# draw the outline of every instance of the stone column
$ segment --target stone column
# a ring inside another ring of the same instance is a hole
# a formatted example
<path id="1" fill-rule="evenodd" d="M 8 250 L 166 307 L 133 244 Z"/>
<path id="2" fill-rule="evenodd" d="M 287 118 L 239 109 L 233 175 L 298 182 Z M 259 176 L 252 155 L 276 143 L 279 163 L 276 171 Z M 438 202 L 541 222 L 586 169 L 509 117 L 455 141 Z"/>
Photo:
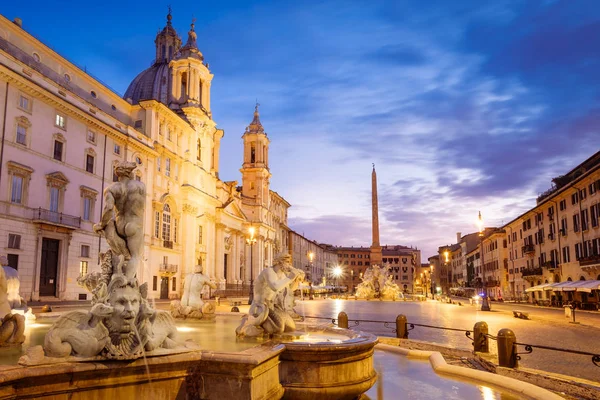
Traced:
<path id="1" fill-rule="evenodd" d="M 224 253 L 224 231 L 225 225 L 219 222 L 218 221 L 215 225 L 216 236 L 215 241 L 215 277 L 219 282 L 224 279 L 223 263 Z"/>
<path id="2" fill-rule="evenodd" d="M 195 259 L 196 235 L 198 223 L 197 222 L 198 208 L 193 206 L 190 204 L 184 204 L 181 225 L 183 247 L 182 264 L 179 269 L 181 273 L 181 278 L 185 277 L 188 273 L 193 273 L 197 260 Z M 183 234 L 184 232 L 188 234 Z"/>

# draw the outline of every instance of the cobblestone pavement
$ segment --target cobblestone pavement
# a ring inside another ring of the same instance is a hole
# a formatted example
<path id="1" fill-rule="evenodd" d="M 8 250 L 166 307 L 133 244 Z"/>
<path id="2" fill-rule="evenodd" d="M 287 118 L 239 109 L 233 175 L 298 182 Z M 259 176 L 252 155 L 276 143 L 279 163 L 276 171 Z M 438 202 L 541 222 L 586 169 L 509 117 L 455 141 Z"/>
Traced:
<path id="1" fill-rule="evenodd" d="M 500 329 L 509 328 L 515 333 L 518 343 L 547 346 L 589 352 L 600 355 L 600 312 L 577 312 L 576 319 L 580 324 L 570 324 L 562 309 L 552 309 L 529 306 L 524 304 L 492 303 L 492 311 L 488 312 L 477 311 L 475 307 L 468 304 L 468 300 L 461 306 L 434 301 L 420 302 L 395 302 L 340 300 L 297 301 L 296 311 L 303 315 L 334 318 L 342 311 L 346 312 L 349 318 L 351 328 L 371 332 L 378 335 L 394 336 L 395 320 L 398 314 L 406 315 L 408 322 L 412 323 L 471 330 L 476 322 L 485 321 L 488 325 L 490 334 L 495 336 Z M 592 363 L 591 356 L 560 352 L 534 348 L 532 354 L 521 354 L 520 366 L 552 372 L 600 382 L 600 368 Z M 462 332 L 435 329 L 417 326 L 409 332 L 409 339 L 428 341 L 459 348 L 471 348 L 471 340 Z M 516 309 L 529 312 L 530 320 L 514 318 L 511 311 Z M 354 320 L 390 321 L 389 328 L 380 323 L 361 323 L 353 328 Z M 496 341 L 490 340 L 490 352 L 497 353 Z M 519 346 L 519 352 L 525 352 L 524 346 Z"/>

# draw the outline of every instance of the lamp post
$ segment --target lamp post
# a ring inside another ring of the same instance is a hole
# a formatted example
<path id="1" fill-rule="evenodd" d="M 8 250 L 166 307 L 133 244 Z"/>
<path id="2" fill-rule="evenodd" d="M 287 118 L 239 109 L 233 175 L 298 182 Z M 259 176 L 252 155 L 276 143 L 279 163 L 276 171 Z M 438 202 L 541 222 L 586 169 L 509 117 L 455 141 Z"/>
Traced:
<path id="1" fill-rule="evenodd" d="M 484 289 L 484 295 L 482 300 L 481 311 L 491 311 L 488 297 L 486 284 L 485 279 L 485 275 L 484 252 L 483 244 L 484 236 L 484 225 L 480 210 L 479 210 L 478 220 L 480 243 L 480 260 L 482 276 L 482 280 Z"/>
<path id="2" fill-rule="evenodd" d="M 314 299 L 312 285 L 312 268 L 314 256 L 314 253 L 310 250 L 307 255 L 308 255 L 309 261 L 309 269 L 310 273 L 308 275 L 307 273 L 310 286 L 309 293 L 309 300 L 313 300 Z"/>
<path id="3" fill-rule="evenodd" d="M 333 272 L 333 276 L 334 276 L 336 280 L 335 279 L 336 292 L 339 292 L 339 282 L 338 280 L 339 278 L 342 274 L 342 268 L 338 265 L 334 267 Z"/>
<path id="4" fill-rule="evenodd" d="M 449 252 L 447 249 L 443 252 L 444 256 L 444 263 L 445 269 L 444 273 L 446 274 L 446 283 L 447 287 L 446 288 L 447 292 L 446 294 L 448 295 L 450 291 L 450 286 L 452 282 L 451 277 L 451 273 L 449 269 Z"/>
<path id="5" fill-rule="evenodd" d="M 250 290 L 248 304 L 251 305 L 253 300 L 254 293 L 253 292 L 253 246 L 256 242 L 257 240 L 255 237 L 255 228 L 251 226 L 248 231 L 250 236 L 246 238 L 246 242 L 250 247 L 250 270 L 251 274 L 250 279 Z"/>

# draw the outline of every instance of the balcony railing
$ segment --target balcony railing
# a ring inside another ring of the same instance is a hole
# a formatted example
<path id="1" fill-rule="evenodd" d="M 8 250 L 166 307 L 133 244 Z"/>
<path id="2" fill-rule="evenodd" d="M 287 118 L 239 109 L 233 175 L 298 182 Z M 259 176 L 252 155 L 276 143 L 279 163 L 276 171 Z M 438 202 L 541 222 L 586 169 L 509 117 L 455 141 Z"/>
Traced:
<path id="1" fill-rule="evenodd" d="M 543 271 L 541 267 L 536 267 L 538 268 L 527 268 L 522 271 L 522 277 L 528 277 L 541 276 L 543 275 Z"/>
<path id="2" fill-rule="evenodd" d="M 541 267 L 551 270 L 557 269 L 558 267 L 558 262 L 554 260 L 549 260 L 551 261 L 547 261 L 541 264 Z"/>
<path id="3" fill-rule="evenodd" d="M 168 241 L 164 240 L 163 243 L 163 247 L 170 249 L 173 249 L 173 241 Z"/>
<path id="4" fill-rule="evenodd" d="M 535 249 L 533 245 L 531 245 L 533 244 L 523 245 L 522 249 L 525 254 L 528 254 L 535 253 Z"/>
<path id="5" fill-rule="evenodd" d="M 579 261 L 580 266 L 583 267 L 594 266 L 600 264 L 600 254 L 595 254 L 585 257 L 580 257 L 578 261 Z"/>
<path id="6" fill-rule="evenodd" d="M 174 264 L 160 264 L 159 269 L 159 273 L 175 274 L 178 270 L 178 265 Z"/>
<path id="7" fill-rule="evenodd" d="M 488 280 L 485 282 L 485 286 L 489 288 L 492 287 L 498 287 L 500 286 L 500 282 L 497 280 Z"/>
<path id="8" fill-rule="evenodd" d="M 73 216 L 41 208 L 33 209 L 33 215 L 32 219 L 35 221 L 41 221 L 56 224 L 68 226 L 76 228 L 81 228 L 81 217 Z"/>

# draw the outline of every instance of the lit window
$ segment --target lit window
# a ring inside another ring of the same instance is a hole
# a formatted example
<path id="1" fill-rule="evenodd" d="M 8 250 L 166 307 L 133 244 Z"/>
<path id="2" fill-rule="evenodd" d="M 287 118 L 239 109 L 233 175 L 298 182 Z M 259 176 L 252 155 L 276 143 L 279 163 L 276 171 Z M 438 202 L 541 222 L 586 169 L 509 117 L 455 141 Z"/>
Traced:
<path id="1" fill-rule="evenodd" d="M 155 223 L 154 236 L 157 238 L 159 238 L 160 230 L 160 213 L 161 212 L 157 211 L 155 213 Z"/>
<path id="2" fill-rule="evenodd" d="M 88 272 L 88 261 L 80 261 L 80 276 L 83 276 L 87 274 Z"/>
<path id="3" fill-rule="evenodd" d="M 199 226 L 198 235 L 198 243 L 201 244 L 202 244 L 203 240 L 203 231 L 202 226 Z"/>
<path id="4" fill-rule="evenodd" d="M 87 141 L 94 144 L 96 143 L 96 136 L 95 132 L 91 131 L 88 131 L 87 134 Z"/>
<path id="5" fill-rule="evenodd" d="M 64 115 L 57 113 L 55 117 L 55 126 L 60 127 L 58 128 L 65 129 L 66 127 L 66 118 Z"/>
<path id="6" fill-rule="evenodd" d="M 162 237 L 164 241 L 170 241 L 171 237 L 171 217 L 170 208 L 168 204 L 165 204 L 164 209 L 163 207 L 162 224 Z"/>

